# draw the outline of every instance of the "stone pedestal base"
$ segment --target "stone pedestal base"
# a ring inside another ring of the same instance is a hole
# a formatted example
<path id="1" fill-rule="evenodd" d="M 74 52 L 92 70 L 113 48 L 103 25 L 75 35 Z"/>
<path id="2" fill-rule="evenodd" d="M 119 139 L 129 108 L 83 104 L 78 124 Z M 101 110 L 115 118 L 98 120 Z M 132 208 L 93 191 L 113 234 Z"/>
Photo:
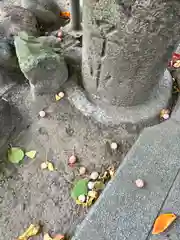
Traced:
<path id="1" fill-rule="evenodd" d="M 130 133 L 136 132 L 140 130 L 145 127 L 153 125 L 159 123 L 159 117 L 160 111 L 164 108 L 168 107 L 171 97 L 172 85 L 172 81 L 171 76 L 168 70 L 165 70 L 163 78 L 159 81 L 159 85 L 155 87 L 149 100 L 140 105 L 129 107 L 121 107 L 101 105 L 97 103 L 92 103 L 88 98 L 86 94 L 78 85 L 74 83 L 74 78 L 66 84 L 67 89 L 67 93 L 69 101 L 86 116 L 94 118 L 98 122 L 110 127 L 119 127 L 125 130 Z"/>

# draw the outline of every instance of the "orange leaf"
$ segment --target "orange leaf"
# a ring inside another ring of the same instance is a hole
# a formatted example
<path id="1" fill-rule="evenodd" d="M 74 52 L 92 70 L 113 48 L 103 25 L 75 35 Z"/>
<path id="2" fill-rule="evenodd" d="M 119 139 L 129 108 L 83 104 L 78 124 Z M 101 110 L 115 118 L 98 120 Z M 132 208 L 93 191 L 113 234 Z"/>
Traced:
<path id="1" fill-rule="evenodd" d="M 161 214 L 160 217 L 159 215 L 155 221 L 152 232 L 153 236 L 154 235 L 164 232 L 172 223 L 176 218 L 177 218 L 175 214 L 171 213 L 167 213 L 165 214 Z"/>
<path id="2" fill-rule="evenodd" d="M 58 234 L 52 239 L 55 240 L 64 240 L 65 236 L 64 238 L 64 235 Z"/>
<path id="3" fill-rule="evenodd" d="M 70 12 L 60 12 L 60 16 L 64 18 L 70 18 Z"/>

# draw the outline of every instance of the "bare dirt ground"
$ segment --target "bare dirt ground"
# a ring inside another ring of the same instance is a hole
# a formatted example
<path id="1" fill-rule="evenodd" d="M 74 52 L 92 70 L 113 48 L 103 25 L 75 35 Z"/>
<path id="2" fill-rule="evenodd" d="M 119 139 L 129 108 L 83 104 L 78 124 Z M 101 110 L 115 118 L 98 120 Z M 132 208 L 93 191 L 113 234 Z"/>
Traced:
<path id="1" fill-rule="evenodd" d="M 1 170 L 0 191 L 0 240 L 8 239 L 13 240 L 21 233 L 32 223 L 40 221 L 44 227 L 44 229 L 54 233 L 59 233 L 72 235 L 76 227 L 86 215 L 86 211 L 76 206 L 70 196 L 71 184 L 78 176 L 78 170 L 79 166 L 85 166 L 89 173 L 94 170 L 100 171 L 110 165 L 118 166 L 129 149 L 133 142 L 132 138 L 122 139 L 120 135 L 113 129 L 107 129 L 94 123 L 91 119 L 88 119 L 83 116 L 70 105 L 66 97 L 60 101 L 56 102 L 53 96 L 46 96 L 37 98 L 35 102 L 31 102 L 31 96 L 29 93 L 29 86 L 16 86 L 6 97 L 11 104 L 16 104 L 25 118 L 24 125 L 28 128 L 23 128 L 20 134 L 16 136 L 11 142 L 14 146 L 19 146 L 27 150 L 35 150 L 38 152 L 35 160 L 31 160 L 25 159 L 22 165 L 18 166 L 2 161 L 0 166 Z M 53 162 L 58 171 L 51 172 L 40 168 L 40 164 L 45 161 L 46 155 L 48 159 Z M 79 160 L 75 168 L 70 168 L 67 163 L 68 157 L 72 154 L 75 147 L 75 153 Z M 112 152 L 110 144 L 113 140 L 119 144 L 118 151 Z M 47 116 L 40 119 L 37 111 L 45 109 Z M 41 235 L 34 239 L 43 239 Z"/>

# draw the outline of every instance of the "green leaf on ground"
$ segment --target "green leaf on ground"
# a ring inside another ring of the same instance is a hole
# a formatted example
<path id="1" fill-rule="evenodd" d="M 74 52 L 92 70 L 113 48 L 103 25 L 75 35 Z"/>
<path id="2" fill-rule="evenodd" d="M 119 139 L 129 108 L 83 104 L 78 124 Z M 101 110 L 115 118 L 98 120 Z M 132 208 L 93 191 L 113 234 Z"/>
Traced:
<path id="1" fill-rule="evenodd" d="M 103 190 L 105 188 L 105 184 L 104 183 L 100 181 L 96 181 L 94 186 L 95 190 Z"/>
<path id="2" fill-rule="evenodd" d="M 88 193 L 88 180 L 86 179 L 82 179 L 78 181 L 77 181 L 73 188 L 71 192 L 71 197 L 75 200 L 81 195 L 85 195 L 85 197 Z"/>
<path id="3" fill-rule="evenodd" d="M 25 155 L 31 159 L 34 159 L 36 155 L 37 151 L 33 150 L 32 151 L 26 152 Z"/>
<path id="4" fill-rule="evenodd" d="M 21 148 L 15 147 L 10 147 L 12 148 L 8 149 L 8 160 L 13 163 L 17 163 L 16 164 L 23 160 L 24 156 L 24 152 Z"/>

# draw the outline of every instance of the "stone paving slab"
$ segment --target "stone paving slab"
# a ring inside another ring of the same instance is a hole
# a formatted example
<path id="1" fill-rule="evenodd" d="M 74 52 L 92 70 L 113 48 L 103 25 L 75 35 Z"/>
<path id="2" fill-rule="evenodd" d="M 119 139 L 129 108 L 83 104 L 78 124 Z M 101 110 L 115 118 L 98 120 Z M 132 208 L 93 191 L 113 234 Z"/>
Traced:
<path id="1" fill-rule="evenodd" d="M 73 239 L 74 240 L 107 240 L 111 239 L 114 240 L 145 240 L 150 237 L 153 223 L 160 211 L 168 194 L 170 191 L 177 176 L 179 170 L 180 142 L 180 126 L 171 120 L 170 120 L 166 122 L 151 128 L 145 129 L 139 138 L 125 158 L 124 163 L 120 167 L 114 180 L 107 187 L 98 201 L 91 210 L 87 217 L 79 227 Z M 144 179 L 146 182 L 146 188 L 142 189 L 136 188 L 134 181 L 138 178 Z"/>
<path id="2" fill-rule="evenodd" d="M 177 215 L 178 216 L 180 216 L 180 173 L 178 173 L 178 175 L 171 189 L 165 202 L 163 207 L 162 208 L 161 213 L 173 213 Z M 147 239 L 150 240 L 179 240 L 180 238 L 180 220 L 178 217 L 177 220 L 163 233 L 159 235 L 151 236 Z"/>

